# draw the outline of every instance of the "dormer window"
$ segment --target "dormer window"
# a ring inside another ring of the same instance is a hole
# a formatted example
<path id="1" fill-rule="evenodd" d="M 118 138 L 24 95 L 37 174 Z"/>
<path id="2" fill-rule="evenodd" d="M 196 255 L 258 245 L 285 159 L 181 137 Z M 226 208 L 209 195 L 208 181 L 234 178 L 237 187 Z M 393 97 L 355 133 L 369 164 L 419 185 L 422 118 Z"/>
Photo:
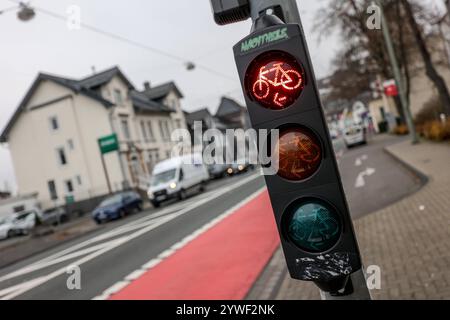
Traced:
<path id="1" fill-rule="evenodd" d="M 171 99 L 170 101 L 169 99 L 169 108 L 172 110 L 176 110 L 177 106 L 177 101 L 175 99 Z"/>
<path id="2" fill-rule="evenodd" d="M 122 105 L 123 103 L 123 99 L 121 91 L 118 89 L 114 89 L 114 102 L 118 105 Z"/>

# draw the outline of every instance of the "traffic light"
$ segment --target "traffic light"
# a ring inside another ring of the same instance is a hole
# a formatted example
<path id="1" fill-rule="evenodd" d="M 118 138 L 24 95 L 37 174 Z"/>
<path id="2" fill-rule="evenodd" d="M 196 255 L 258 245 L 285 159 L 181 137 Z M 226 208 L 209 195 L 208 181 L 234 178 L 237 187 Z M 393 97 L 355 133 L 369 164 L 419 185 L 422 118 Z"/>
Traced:
<path id="1" fill-rule="evenodd" d="M 350 275 L 361 269 L 361 260 L 342 184 L 322 108 L 310 58 L 302 28 L 297 24 L 285 24 L 280 21 L 274 23 L 274 19 L 256 22 L 257 28 L 247 37 L 234 46 L 234 53 L 253 129 L 280 130 L 271 155 L 279 154 L 273 158 L 278 168 L 277 175 L 265 175 L 267 185 L 290 276 L 300 280 L 313 281 L 323 290 L 334 293 L 345 288 Z"/>

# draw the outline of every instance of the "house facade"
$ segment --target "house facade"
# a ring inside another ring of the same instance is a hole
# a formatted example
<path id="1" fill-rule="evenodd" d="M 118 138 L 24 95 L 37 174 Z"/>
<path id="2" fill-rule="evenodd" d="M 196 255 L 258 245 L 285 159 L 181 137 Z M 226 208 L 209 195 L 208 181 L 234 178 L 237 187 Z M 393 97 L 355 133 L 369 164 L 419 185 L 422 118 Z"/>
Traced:
<path id="1" fill-rule="evenodd" d="M 14 166 L 19 193 L 24 194 L 37 192 L 39 200 L 44 208 L 62 205 L 69 201 L 78 201 L 106 194 L 109 190 L 107 180 L 108 176 L 112 191 L 118 191 L 126 188 L 139 186 L 140 178 L 149 176 L 154 165 L 161 160 L 169 158 L 173 144 L 170 137 L 173 130 L 179 128 L 186 128 L 184 114 L 181 109 L 180 101 L 183 96 L 174 83 L 168 83 L 152 88 L 149 83 L 145 83 L 143 90 L 137 90 L 117 66 L 107 70 L 79 80 L 71 79 L 40 73 L 0 136 L 0 142 L 8 144 Z M 104 155 L 104 167 L 97 139 L 116 133 L 119 143 L 119 150 Z"/>
<path id="2" fill-rule="evenodd" d="M 210 129 L 220 130 L 224 135 L 228 129 L 241 129 L 246 130 L 251 128 L 250 118 L 247 109 L 231 98 L 226 97 L 222 97 L 221 101 L 217 110 L 213 116 L 206 107 L 193 112 L 185 112 L 185 115 L 188 128 L 191 135 L 191 141 L 192 145 L 196 146 L 200 145 L 204 148 L 214 140 L 206 141 L 201 137 L 196 137 L 194 134 L 196 122 L 201 123 L 201 127 L 203 132 Z M 237 152 L 236 148 L 242 141 L 238 141 L 236 136 L 226 136 L 224 148 L 224 155 L 232 159 L 236 160 Z M 245 142 L 247 149 L 248 147 L 248 141 Z"/>

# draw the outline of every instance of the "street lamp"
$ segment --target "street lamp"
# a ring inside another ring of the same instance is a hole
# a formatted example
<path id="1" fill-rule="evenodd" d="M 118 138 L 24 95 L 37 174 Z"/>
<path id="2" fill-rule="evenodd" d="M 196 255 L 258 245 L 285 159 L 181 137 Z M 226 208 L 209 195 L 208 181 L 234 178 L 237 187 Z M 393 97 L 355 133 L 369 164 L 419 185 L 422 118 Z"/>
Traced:
<path id="1" fill-rule="evenodd" d="M 27 4 L 22 2 L 20 2 L 19 7 L 19 11 L 17 12 L 17 16 L 19 20 L 26 22 L 34 18 L 35 14 L 35 13 L 34 9 Z"/>
<path id="2" fill-rule="evenodd" d="M 196 66 L 195 65 L 193 62 L 189 61 L 185 63 L 185 66 L 188 71 L 190 71 L 194 70 Z"/>

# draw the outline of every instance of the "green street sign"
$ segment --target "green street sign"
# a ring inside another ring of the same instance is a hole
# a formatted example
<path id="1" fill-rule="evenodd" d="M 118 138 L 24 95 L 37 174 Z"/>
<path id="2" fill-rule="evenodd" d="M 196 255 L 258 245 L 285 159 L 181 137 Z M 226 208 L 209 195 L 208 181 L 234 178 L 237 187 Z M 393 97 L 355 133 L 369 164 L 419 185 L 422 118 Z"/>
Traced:
<path id="1" fill-rule="evenodd" d="M 73 195 L 66 195 L 65 198 L 66 204 L 73 204 L 75 201 L 75 199 Z"/>
<path id="2" fill-rule="evenodd" d="M 118 141 L 117 136 L 116 134 L 110 134 L 112 135 L 105 136 L 98 139 L 98 141 L 101 153 L 104 154 L 115 151 L 119 150 L 119 145 Z"/>

